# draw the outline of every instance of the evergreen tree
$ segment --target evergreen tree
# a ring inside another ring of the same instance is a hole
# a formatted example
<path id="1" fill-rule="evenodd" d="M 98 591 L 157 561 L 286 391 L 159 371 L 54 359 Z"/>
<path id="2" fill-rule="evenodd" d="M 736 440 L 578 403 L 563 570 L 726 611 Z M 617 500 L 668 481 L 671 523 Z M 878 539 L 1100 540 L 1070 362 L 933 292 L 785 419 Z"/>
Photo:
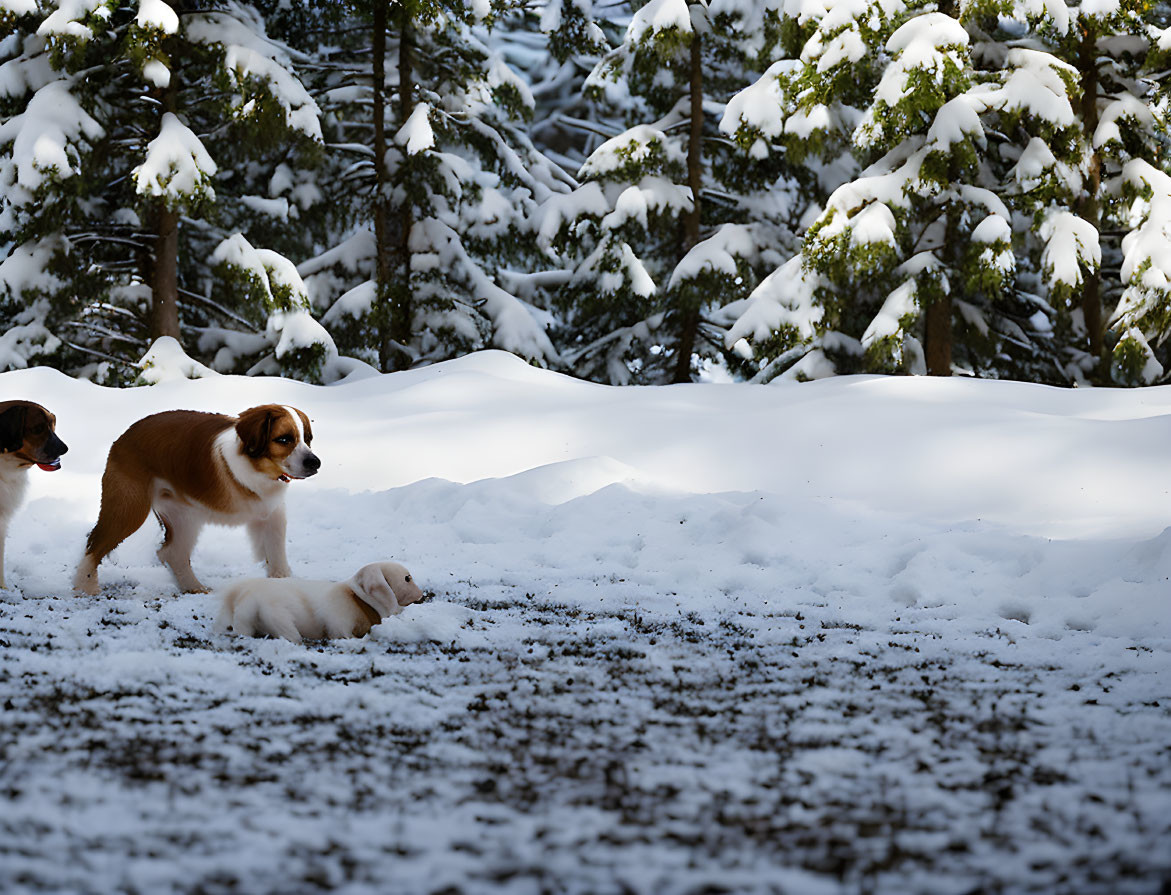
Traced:
<path id="1" fill-rule="evenodd" d="M 626 111 L 628 129 L 597 146 L 580 169 L 581 184 L 571 195 L 553 198 L 545 210 L 540 239 L 551 256 L 572 269 L 572 278 L 556 297 L 566 364 L 577 375 L 616 383 L 689 381 L 706 361 L 724 363 L 723 336 L 728 307 L 747 295 L 762 266 L 776 261 L 775 247 L 790 242 L 801 202 L 792 195 L 793 179 L 730 153 L 727 141 L 719 140 L 708 107 L 720 108 L 776 35 L 772 8 L 762 3 L 653 1 L 634 12 L 620 45 L 602 58 L 587 84 L 587 91 Z M 769 201 L 758 199 L 767 189 Z"/>
<path id="2" fill-rule="evenodd" d="M 1065 342 L 1064 371 L 1069 379 L 1145 385 L 1158 379 L 1163 369 L 1155 350 L 1171 331 L 1171 295 L 1165 274 L 1171 243 L 1165 229 L 1171 182 L 1164 173 L 1166 137 L 1165 107 L 1149 75 L 1167 68 L 1160 44 L 1167 34 L 1156 27 L 1157 7 L 1145 2 L 1111 1 L 1080 6 L 974 3 L 969 14 L 990 21 L 994 15 L 1003 30 L 1006 15 L 1035 35 L 1027 46 L 1008 51 L 1011 72 L 995 99 L 1005 123 L 1031 137 L 1012 172 L 1021 210 L 1030 213 L 1040 252 L 1039 269 L 1049 300 L 1058 309 L 1058 323 Z"/>
<path id="3" fill-rule="evenodd" d="M 1096 8 L 976 0 L 955 11 L 959 19 L 927 7 L 917 12 L 892 3 L 850 3 L 791 27 L 802 45 L 796 59 L 779 62 L 741 101 L 749 109 L 731 129 L 741 144 L 833 158 L 846 137 L 867 169 L 835 190 L 807 236 L 800 259 L 763 283 L 728 336 L 766 378 L 787 368 L 798 378 L 859 369 L 946 373 L 954 366 L 979 375 L 1062 381 L 1081 379 L 1103 350 L 1102 237 L 1113 229 L 1143 228 L 1124 240 L 1126 296 L 1113 318 L 1125 333 L 1115 350 L 1115 378 L 1133 382 L 1159 369 L 1146 339 L 1160 331 L 1162 295 L 1140 271 L 1152 270 L 1160 178 L 1156 165 L 1159 122 L 1148 84 L 1139 76 L 1153 32 L 1141 18 L 1148 6 Z M 860 88 L 844 71 L 877 78 Z M 859 116 L 849 111 L 860 97 L 867 99 Z"/>
<path id="4" fill-rule="evenodd" d="M 539 202 L 566 186 L 559 169 L 535 149 L 523 126 L 534 104 L 525 84 L 485 42 L 485 29 L 493 24 L 497 6 L 442 2 L 389 3 L 384 0 L 365 0 L 347 5 L 348 41 L 338 42 L 320 61 L 328 143 L 354 160 L 332 168 L 331 193 L 346 197 L 354 215 L 336 231 L 329 249 L 299 267 L 317 301 L 329 305 L 323 321 L 344 349 L 385 370 L 400 369 L 493 345 L 544 365 L 556 356 L 545 330 L 545 315 L 509 291 L 502 278 L 510 266 L 528 267 L 532 241 L 527 224 Z"/>
<path id="5" fill-rule="evenodd" d="M 797 68 L 778 71 L 781 97 L 792 98 L 789 117 L 768 130 L 837 147 L 847 129 L 855 156 L 872 161 L 859 176 L 835 189 L 805 238 L 800 269 L 789 268 L 790 280 L 803 288 L 789 288 L 784 281 L 768 280 L 728 337 L 732 341 L 751 335 L 770 353 L 761 360 L 796 359 L 803 344 L 813 352 L 794 373 L 803 376 L 860 369 L 950 374 L 954 356 L 967 369 L 986 373 L 1001 349 L 997 336 L 1006 329 L 1002 302 L 1012 283 L 1013 261 L 1009 210 L 998 194 L 986 156 L 990 141 L 981 117 L 988 104 L 980 96 L 983 79 L 972 63 L 969 35 L 959 21 L 941 12 L 903 12 L 898 6 L 851 4 L 852 19 L 843 11 L 820 22 L 807 39 Z M 834 92 L 842 85 L 848 97 L 857 97 L 857 85 L 846 80 L 849 71 L 882 71 L 861 114 L 851 118 Z M 785 331 L 759 332 L 770 316 L 791 320 Z M 755 135 L 741 132 L 741 143 Z"/>
<path id="6" fill-rule="evenodd" d="M 0 127 L 0 182 L 4 188 L 0 237 L 12 246 L 0 269 L 3 310 L 22 335 L 5 337 L 7 366 L 47 359 L 68 370 L 117 381 L 135 379 L 145 347 L 160 337 L 175 338 L 222 370 L 243 370 L 261 361 L 261 369 L 315 377 L 333 347 L 326 333 L 311 321 L 302 288 L 288 288 L 287 261 L 256 265 L 256 257 L 231 252 L 258 219 L 290 217 L 289 201 L 269 194 L 279 165 L 300 165 L 320 137 L 316 106 L 297 78 L 289 51 L 267 37 L 257 9 L 242 3 L 87 0 L 57 4 L 7 1 L 0 85 L 6 120 Z M 260 283 L 271 301 L 256 303 L 257 288 L 238 290 L 236 285 Z"/>

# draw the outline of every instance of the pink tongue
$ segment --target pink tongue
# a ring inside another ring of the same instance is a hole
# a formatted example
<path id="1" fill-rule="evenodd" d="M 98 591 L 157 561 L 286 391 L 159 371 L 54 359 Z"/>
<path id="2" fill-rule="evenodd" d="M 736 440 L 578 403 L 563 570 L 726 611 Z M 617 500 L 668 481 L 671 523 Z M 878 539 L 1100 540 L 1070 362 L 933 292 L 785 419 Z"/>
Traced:
<path id="1" fill-rule="evenodd" d="M 62 467 L 59 459 L 50 464 L 42 463 L 35 464 L 41 469 L 50 472 L 59 470 Z"/>

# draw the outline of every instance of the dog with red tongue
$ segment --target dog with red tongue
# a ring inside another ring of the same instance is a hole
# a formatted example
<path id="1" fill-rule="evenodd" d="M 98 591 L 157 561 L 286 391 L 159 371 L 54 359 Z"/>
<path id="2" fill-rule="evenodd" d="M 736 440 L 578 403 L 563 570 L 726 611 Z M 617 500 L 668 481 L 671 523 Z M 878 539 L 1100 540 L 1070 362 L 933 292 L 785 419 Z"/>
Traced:
<path id="1" fill-rule="evenodd" d="M 28 485 L 27 472 L 34 465 L 45 471 L 57 471 L 61 466 L 60 458 L 69 449 L 55 433 L 56 417 L 41 405 L 25 400 L 0 401 L 0 588 L 6 588 L 4 573 L 4 548 L 10 520 L 23 500 Z"/>
<path id="2" fill-rule="evenodd" d="M 321 462 L 310 449 L 313 434 L 308 416 L 296 408 L 270 404 L 247 409 L 237 417 L 186 410 L 167 411 L 149 416 L 131 425 L 111 446 L 102 480 L 101 508 L 74 580 L 74 590 L 95 596 L 99 591 L 97 568 L 102 559 L 145 522 L 152 509 L 164 528 L 164 540 L 157 557 L 170 568 L 181 591 L 206 593 L 207 589 L 196 577 L 189 561 L 199 533 L 205 523 L 246 526 L 258 561 L 263 561 L 270 579 L 291 576 L 285 548 L 286 522 L 284 496 L 290 479 L 304 479 L 318 472 Z"/>

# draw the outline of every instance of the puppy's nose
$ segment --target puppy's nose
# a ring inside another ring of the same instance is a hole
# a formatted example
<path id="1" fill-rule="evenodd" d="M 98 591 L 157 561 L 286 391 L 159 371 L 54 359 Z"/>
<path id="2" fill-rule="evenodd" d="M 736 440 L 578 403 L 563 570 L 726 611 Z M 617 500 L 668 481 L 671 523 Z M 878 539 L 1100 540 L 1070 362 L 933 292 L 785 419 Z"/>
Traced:
<path id="1" fill-rule="evenodd" d="M 61 439 L 54 435 L 47 447 L 49 451 L 53 452 L 55 456 L 60 456 L 64 454 L 68 451 L 68 447 Z"/>
<path id="2" fill-rule="evenodd" d="M 317 470 L 321 467 L 321 461 L 315 454 L 310 454 L 304 459 L 303 464 L 306 469 Z"/>

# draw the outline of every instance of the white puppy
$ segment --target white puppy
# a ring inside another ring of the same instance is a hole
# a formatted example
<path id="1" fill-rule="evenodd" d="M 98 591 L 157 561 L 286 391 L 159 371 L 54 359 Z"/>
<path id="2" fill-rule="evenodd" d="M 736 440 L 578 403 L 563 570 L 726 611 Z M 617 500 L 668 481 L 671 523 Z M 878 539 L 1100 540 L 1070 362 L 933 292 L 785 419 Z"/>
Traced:
<path id="1" fill-rule="evenodd" d="M 223 592 L 221 607 L 216 620 L 216 630 L 247 636 L 268 634 L 299 643 L 304 639 L 363 637 L 384 618 L 401 612 L 404 606 L 421 600 L 424 595 L 406 568 L 394 561 L 364 565 L 349 581 L 339 583 L 288 578 L 249 579 L 234 583 Z"/>

